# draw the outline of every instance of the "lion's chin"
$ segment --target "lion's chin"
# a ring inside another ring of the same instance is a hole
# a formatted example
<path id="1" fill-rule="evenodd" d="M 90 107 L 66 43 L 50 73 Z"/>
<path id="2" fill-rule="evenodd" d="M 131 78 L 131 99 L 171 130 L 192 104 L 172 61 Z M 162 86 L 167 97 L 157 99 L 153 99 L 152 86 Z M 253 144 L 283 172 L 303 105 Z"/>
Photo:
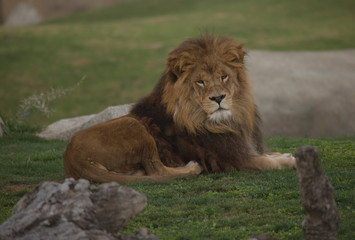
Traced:
<path id="1" fill-rule="evenodd" d="M 215 122 L 219 122 L 229 120 L 232 115 L 232 112 L 229 110 L 223 109 L 219 109 L 212 113 L 213 114 L 208 115 L 208 119 Z"/>

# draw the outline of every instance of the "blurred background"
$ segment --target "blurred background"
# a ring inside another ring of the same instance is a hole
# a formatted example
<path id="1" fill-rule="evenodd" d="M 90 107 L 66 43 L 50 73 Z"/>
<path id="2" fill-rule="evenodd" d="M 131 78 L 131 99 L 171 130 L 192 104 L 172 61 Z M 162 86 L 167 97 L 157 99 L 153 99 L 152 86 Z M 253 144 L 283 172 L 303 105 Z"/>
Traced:
<path id="1" fill-rule="evenodd" d="M 355 64 L 353 60 L 355 44 L 355 1 L 348 0 L 204 0 L 32 0 L 0 0 L 0 115 L 7 119 L 18 119 L 43 128 L 56 120 L 100 112 L 109 106 L 135 102 L 151 91 L 163 71 L 167 54 L 185 39 L 198 36 L 208 31 L 218 35 L 226 36 L 243 43 L 248 50 L 247 66 L 254 86 L 255 96 L 265 122 L 265 131 L 268 136 L 334 136 L 355 135 Z M 30 108 L 25 104 L 33 104 L 36 108 Z M 315 66 L 304 63 L 307 59 Z M 321 92 L 323 96 L 317 97 L 316 92 Z M 305 78 L 301 71 L 309 73 Z"/>

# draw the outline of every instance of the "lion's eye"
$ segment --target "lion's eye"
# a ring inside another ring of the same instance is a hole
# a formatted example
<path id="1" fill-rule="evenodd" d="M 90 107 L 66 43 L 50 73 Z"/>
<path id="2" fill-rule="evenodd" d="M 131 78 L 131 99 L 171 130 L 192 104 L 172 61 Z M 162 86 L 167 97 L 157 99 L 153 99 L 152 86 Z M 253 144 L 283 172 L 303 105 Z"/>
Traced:
<path id="1" fill-rule="evenodd" d="M 221 78 L 222 82 L 226 81 L 228 79 L 228 75 L 225 75 L 221 76 Z"/>
<path id="2" fill-rule="evenodd" d="M 204 81 L 203 80 L 199 80 L 195 82 L 198 83 L 196 84 L 203 86 L 204 85 Z"/>

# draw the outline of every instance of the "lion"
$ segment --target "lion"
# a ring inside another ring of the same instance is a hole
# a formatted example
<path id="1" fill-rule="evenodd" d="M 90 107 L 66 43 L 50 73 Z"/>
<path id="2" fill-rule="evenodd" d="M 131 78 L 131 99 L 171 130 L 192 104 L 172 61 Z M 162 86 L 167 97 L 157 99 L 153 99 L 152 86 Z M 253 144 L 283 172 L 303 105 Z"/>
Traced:
<path id="1" fill-rule="evenodd" d="M 97 183 L 115 181 L 122 184 L 139 181 L 159 182 L 177 178 L 197 175 L 201 173 L 212 173 L 232 171 L 245 171 L 295 168 L 295 159 L 291 154 L 271 153 L 266 150 L 261 129 L 261 122 L 254 99 L 244 62 L 245 52 L 242 45 L 228 38 L 206 35 L 194 39 L 186 40 L 168 55 L 165 71 L 152 92 L 134 105 L 129 114 L 91 127 L 75 133 L 71 139 L 63 156 L 66 177 L 84 178 Z"/>

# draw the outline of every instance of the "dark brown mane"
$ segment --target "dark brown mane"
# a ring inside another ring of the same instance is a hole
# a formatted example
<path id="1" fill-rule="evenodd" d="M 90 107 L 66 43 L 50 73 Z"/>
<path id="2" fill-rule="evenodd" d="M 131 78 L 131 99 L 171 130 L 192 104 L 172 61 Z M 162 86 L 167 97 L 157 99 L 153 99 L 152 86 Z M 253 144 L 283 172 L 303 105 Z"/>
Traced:
<path id="1" fill-rule="evenodd" d="M 210 61 L 209 66 L 214 66 L 214 57 L 219 57 L 224 59 L 226 63 L 234 67 L 242 67 L 245 53 L 243 49 L 242 50 L 242 45 L 235 42 L 228 38 L 220 37 L 216 37 L 209 35 L 205 35 L 195 39 L 191 39 L 184 42 L 178 47 L 169 54 L 168 61 L 168 68 L 178 77 L 182 72 L 186 71 L 196 63 L 202 59 L 204 61 Z M 206 56 L 212 56 L 213 58 L 206 58 Z"/>
<path id="2" fill-rule="evenodd" d="M 170 99 L 164 101 L 163 97 L 172 87 L 180 76 L 187 71 L 194 67 L 194 62 L 199 61 L 212 61 L 217 58 L 221 58 L 238 72 L 240 76 L 240 83 L 242 88 L 245 83 L 245 89 L 249 89 L 249 83 L 244 68 L 243 62 L 244 52 L 240 45 L 229 39 L 205 36 L 198 39 L 186 41 L 173 51 L 169 55 L 165 72 L 151 94 L 141 100 L 135 105 L 131 111 L 146 127 L 155 139 L 159 153 L 159 157 L 164 164 L 171 167 L 182 166 L 191 160 L 195 160 L 203 166 L 205 172 L 219 172 L 234 169 L 239 170 L 243 161 L 247 161 L 254 154 L 262 154 L 264 150 L 264 146 L 262 136 L 260 129 L 260 120 L 253 100 L 249 93 L 246 93 L 245 98 L 240 101 L 244 104 L 252 104 L 239 108 L 250 112 L 245 113 L 241 112 L 238 120 L 233 123 L 233 132 L 218 133 L 208 132 L 204 132 L 193 134 L 177 126 L 172 113 L 172 109 L 169 109 Z M 251 118 L 241 118 L 251 113 Z M 169 91 L 169 95 L 175 94 Z"/>

